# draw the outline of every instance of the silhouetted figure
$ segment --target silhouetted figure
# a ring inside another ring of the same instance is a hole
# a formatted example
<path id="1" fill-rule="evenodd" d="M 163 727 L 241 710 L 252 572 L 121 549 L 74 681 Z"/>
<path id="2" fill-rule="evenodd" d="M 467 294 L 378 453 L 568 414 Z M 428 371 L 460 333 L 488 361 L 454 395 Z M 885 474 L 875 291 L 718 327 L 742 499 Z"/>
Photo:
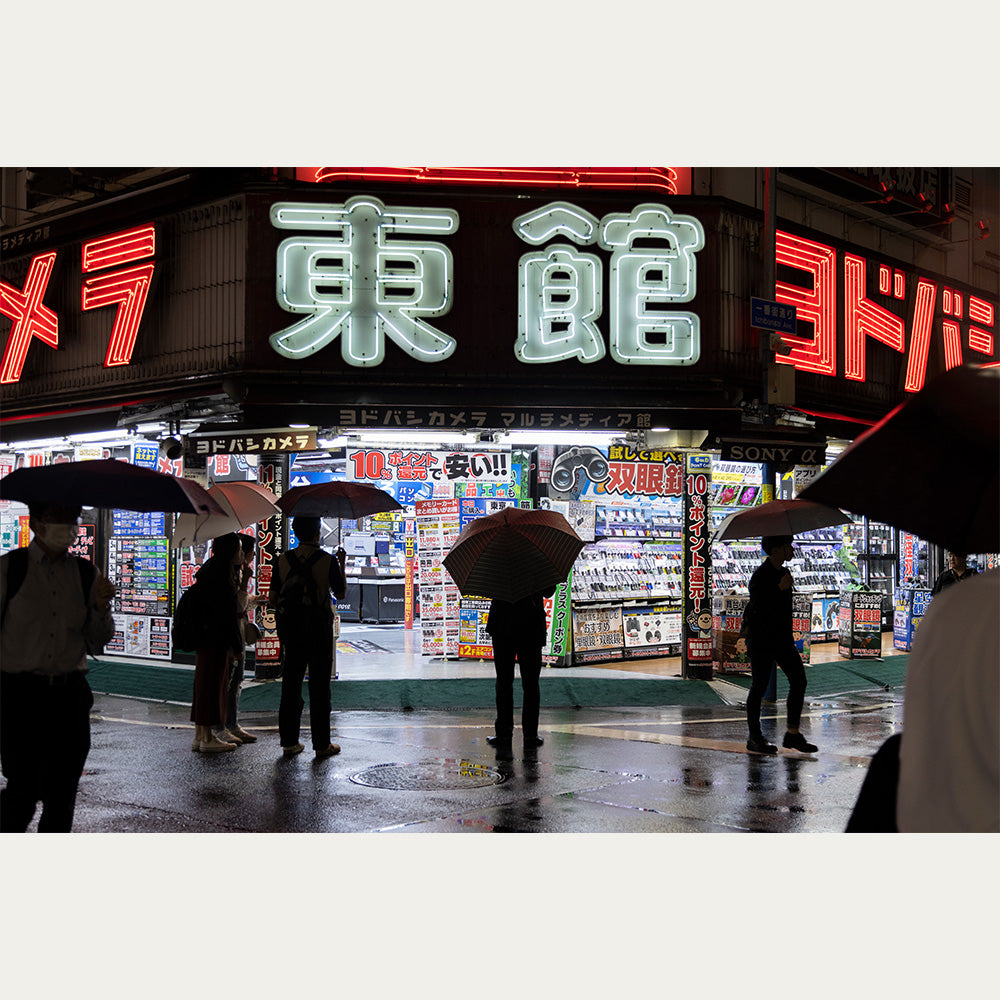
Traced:
<path id="1" fill-rule="evenodd" d="M 292 529 L 300 545 L 280 555 L 271 583 L 269 601 L 276 610 L 276 623 L 282 650 L 282 675 L 279 711 L 279 734 L 284 756 L 293 756 L 305 749 L 299 740 L 303 702 L 301 688 L 308 667 L 311 740 L 317 758 L 325 758 L 340 752 L 340 746 L 330 741 L 331 683 L 333 657 L 333 606 L 329 592 L 341 599 L 346 592 L 346 579 L 343 569 L 347 553 L 339 547 L 335 558 L 319 547 L 320 518 L 298 516 L 293 519 Z"/>
<path id="2" fill-rule="evenodd" d="M 873 757 L 845 831 L 857 833 L 898 833 L 896 813 L 901 733 L 897 733 L 887 739 Z"/>
<path id="3" fill-rule="evenodd" d="M 948 587 L 960 581 L 968 579 L 979 574 L 976 570 L 966 565 L 966 554 L 954 552 L 948 552 L 949 568 L 943 571 L 938 577 L 932 589 L 932 596 L 935 596 Z"/>
<path id="4" fill-rule="evenodd" d="M 38 832 L 71 832 L 78 784 L 90 749 L 90 711 L 94 699 L 86 677 L 86 652 L 96 653 L 113 637 L 115 627 L 109 606 L 116 589 L 89 560 L 68 556 L 68 550 L 78 537 L 80 506 L 29 504 L 29 525 L 35 537 L 27 547 L 5 554 L 0 561 L 0 607 L 2 611 L 0 674 L 0 760 L 7 785 L 0 793 L 0 832 L 26 832 L 40 800 L 42 804 Z"/>
<path id="5" fill-rule="evenodd" d="M 806 684 L 805 669 L 792 632 L 792 604 L 793 582 L 791 574 L 784 563 L 793 558 L 792 536 L 764 536 L 760 545 L 766 557 L 749 580 L 749 606 L 746 613 L 752 679 L 746 706 L 749 737 L 746 746 L 751 752 L 773 754 L 778 749 L 763 737 L 760 721 L 761 702 L 768 683 L 774 661 L 785 672 L 789 685 L 787 704 L 787 729 L 782 743 L 783 747 L 809 753 L 817 751 L 817 747 L 804 739 L 799 728 Z"/>
<path id="6" fill-rule="evenodd" d="M 193 586 L 202 627 L 195 651 L 194 691 L 190 718 L 195 724 L 195 734 L 191 748 L 195 752 L 212 753 L 231 751 L 238 745 L 238 741 L 219 738 L 215 731 L 222 730 L 227 711 L 230 672 L 242 649 L 243 641 L 237 614 L 237 593 L 242 572 L 243 550 L 237 534 L 231 533 L 214 539 L 212 543 L 211 556 L 198 571 Z"/>
<path id="7" fill-rule="evenodd" d="M 241 533 L 237 535 L 242 547 L 243 559 L 236 594 L 236 607 L 238 623 L 243 641 L 238 655 L 232 664 L 226 694 L 226 711 L 223 728 L 216 731 L 218 738 L 227 741 L 234 741 L 238 744 L 256 742 L 257 737 L 243 729 L 238 722 L 239 699 L 245 672 L 246 646 L 252 642 L 252 636 L 256 631 L 256 627 L 247 615 L 250 604 L 248 589 L 252 571 L 252 564 L 256 543 L 253 537 Z"/>
<path id="8" fill-rule="evenodd" d="M 547 639 L 544 599 L 555 593 L 554 586 L 513 603 L 496 599 L 491 602 L 486 629 L 493 639 L 493 655 L 496 678 L 495 694 L 497 714 L 495 722 L 495 735 L 486 741 L 497 750 L 497 760 L 512 759 L 513 711 L 513 684 L 515 659 L 518 665 L 522 690 L 522 705 L 521 724 L 524 749 L 533 750 L 544 743 L 538 735 L 538 722 L 540 703 L 539 679 L 542 663 L 541 651 Z"/>

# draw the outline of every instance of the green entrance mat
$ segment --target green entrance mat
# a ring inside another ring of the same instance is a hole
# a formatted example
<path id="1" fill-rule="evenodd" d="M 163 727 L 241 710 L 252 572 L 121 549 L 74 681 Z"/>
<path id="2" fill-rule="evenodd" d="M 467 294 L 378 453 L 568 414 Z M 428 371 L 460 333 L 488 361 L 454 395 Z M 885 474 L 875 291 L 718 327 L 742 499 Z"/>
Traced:
<path id="1" fill-rule="evenodd" d="M 903 689 L 909 654 L 891 655 L 883 660 L 865 659 L 843 660 L 806 666 L 806 699 L 865 689 Z M 788 685 L 783 672 L 779 668 L 777 685 L 778 701 L 784 700 L 788 691 Z M 718 675 L 723 679 L 746 688 L 750 686 L 750 676 L 732 675 Z"/>
<path id="2" fill-rule="evenodd" d="M 541 702 L 546 707 L 675 706 L 708 706 L 725 704 L 705 681 L 694 680 L 633 678 L 569 678 L 544 672 L 541 679 Z M 495 690 L 493 678 L 444 679 L 336 680 L 332 686 L 334 708 L 342 710 L 391 710 L 495 707 Z M 191 704 L 194 669 L 124 661 L 91 662 L 88 679 L 94 692 L 161 701 Z M 277 712 L 280 696 L 280 680 L 245 686 L 240 698 L 240 712 Z M 514 681 L 514 705 L 521 706 L 519 683 Z M 303 683 L 302 695 L 308 705 L 308 685 Z"/>

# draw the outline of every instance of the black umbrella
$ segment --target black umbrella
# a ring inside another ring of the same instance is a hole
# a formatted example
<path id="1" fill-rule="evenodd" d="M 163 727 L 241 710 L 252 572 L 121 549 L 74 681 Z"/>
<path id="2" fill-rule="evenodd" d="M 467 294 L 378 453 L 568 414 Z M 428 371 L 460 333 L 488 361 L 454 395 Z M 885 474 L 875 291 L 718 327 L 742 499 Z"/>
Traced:
<path id="1" fill-rule="evenodd" d="M 959 553 L 991 553 L 1000 551 L 1000 370 L 959 367 L 939 376 L 859 438 L 822 474 L 801 493 L 801 498 L 838 506 L 889 524 Z"/>
<path id="2" fill-rule="evenodd" d="M 402 509 L 401 505 L 389 494 L 375 487 L 366 484 L 341 481 L 331 481 L 290 488 L 277 501 L 277 505 L 286 516 L 329 517 L 355 519 L 376 513 Z"/>
<path id="3" fill-rule="evenodd" d="M 153 512 L 158 511 L 221 514 L 226 513 L 202 486 L 195 482 L 120 461 L 110 459 L 73 462 L 17 469 L 0 480 L 0 499 L 19 501 L 23 503 L 46 503 Z"/>

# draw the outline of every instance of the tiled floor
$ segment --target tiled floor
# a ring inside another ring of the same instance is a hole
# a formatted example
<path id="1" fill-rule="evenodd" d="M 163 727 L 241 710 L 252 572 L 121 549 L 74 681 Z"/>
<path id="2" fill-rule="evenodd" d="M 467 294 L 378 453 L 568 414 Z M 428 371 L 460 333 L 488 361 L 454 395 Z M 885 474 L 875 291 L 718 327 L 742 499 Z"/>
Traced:
<path id="1" fill-rule="evenodd" d="M 337 645 L 336 668 L 339 678 L 349 680 L 403 678 L 448 678 L 493 677 L 492 661 L 466 660 L 447 660 L 421 656 L 419 627 L 409 631 L 398 625 L 345 624 Z M 622 661 L 557 669 L 568 676 L 595 677 L 619 677 L 623 671 L 642 677 L 669 677 L 681 675 L 680 656 Z M 813 643 L 811 650 L 811 662 L 827 662 L 840 660 L 837 642 Z M 897 655 L 900 651 L 893 648 L 892 635 L 891 630 L 882 635 L 882 657 Z"/>

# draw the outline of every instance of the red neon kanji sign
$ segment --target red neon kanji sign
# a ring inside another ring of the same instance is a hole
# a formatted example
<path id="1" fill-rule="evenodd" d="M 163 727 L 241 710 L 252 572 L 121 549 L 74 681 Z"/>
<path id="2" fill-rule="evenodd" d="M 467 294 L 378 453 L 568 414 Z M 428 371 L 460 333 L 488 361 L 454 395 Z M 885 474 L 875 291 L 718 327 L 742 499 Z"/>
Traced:
<path id="1" fill-rule="evenodd" d="M 125 365 L 130 362 L 154 270 L 154 264 L 151 263 L 85 279 L 82 286 L 81 305 L 84 310 L 95 309 L 118 303 L 118 308 L 104 363 L 106 367 Z M 155 227 L 151 224 L 90 241 L 82 246 L 82 269 L 84 273 L 127 264 L 152 256 L 155 252 Z"/>
<path id="2" fill-rule="evenodd" d="M 36 337 L 53 348 L 58 348 L 58 318 L 53 310 L 41 304 L 58 253 L 54 251 L 33 257 L 23 291 L 0 281 L 0 313 L 13 320 L 13 325 L 6 347 L 0 371 L 0 383 L 12 383 L 19 380 L 31 340 Z"/>

